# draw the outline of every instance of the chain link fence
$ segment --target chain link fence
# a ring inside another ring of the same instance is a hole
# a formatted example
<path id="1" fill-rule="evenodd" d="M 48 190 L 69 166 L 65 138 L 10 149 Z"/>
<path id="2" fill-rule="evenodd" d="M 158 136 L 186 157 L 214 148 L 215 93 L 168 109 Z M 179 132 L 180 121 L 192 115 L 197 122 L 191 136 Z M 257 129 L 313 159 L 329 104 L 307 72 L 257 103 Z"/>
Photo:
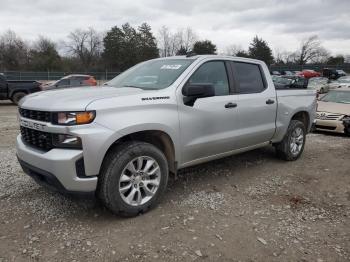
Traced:
<path id="1" fill-rule="evenodd" d="M 350 63 L 343 63 L 345 64 L 337 65 L 317 64 L 296 65 L 271 65 L 270 68 L 271 71 L 301 71 L 305 69 L 310 69 L 321 72 L 324 68 L 330 68 L 339 70 L 343 70 L 348 73 L 350 73 Z"/>

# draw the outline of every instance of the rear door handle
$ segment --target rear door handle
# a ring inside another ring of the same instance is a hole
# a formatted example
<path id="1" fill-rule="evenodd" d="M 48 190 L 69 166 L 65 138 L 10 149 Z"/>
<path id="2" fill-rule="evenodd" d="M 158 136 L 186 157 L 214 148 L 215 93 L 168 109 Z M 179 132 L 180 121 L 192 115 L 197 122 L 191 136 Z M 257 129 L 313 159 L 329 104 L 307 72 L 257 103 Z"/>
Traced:
<path id="1" fill-rule="evenodd" d="M 225 103 L 225 108 L 233 108 L 237 107 L 237 104 L 235 103 L 230 102 L 226 104 Z"/>
<path id="2" fill-rule="evenodd" d="M 270 105 L 268 104 L 273 104 L 276 102 L 274 100 L 270 99 L 269 98 L 266 102 L 266 104 Z"/>

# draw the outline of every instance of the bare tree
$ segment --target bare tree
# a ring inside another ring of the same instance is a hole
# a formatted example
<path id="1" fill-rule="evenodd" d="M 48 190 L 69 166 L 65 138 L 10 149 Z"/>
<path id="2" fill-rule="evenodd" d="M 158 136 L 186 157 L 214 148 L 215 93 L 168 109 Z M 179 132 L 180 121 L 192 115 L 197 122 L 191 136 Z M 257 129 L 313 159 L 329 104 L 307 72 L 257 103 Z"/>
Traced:
<path id="1" fill-rule="evenodd" d="M 226 47 L 224 52 L 223 53 L 224 55 L 235 56 L 240 52 L 243 51 L 243 47 L 242 49 L 241 45 L 233 44 L 231 45 L 230 45 Z"/>
<path id="2" fill-rule="evenodd" d="M 23 41 L 20 37 L 18 37 L 14 31 L 9 30 L 3 34 L 0 38 L 0 70 L 18 70 L 23 69 L 29 64 L 28 57 L 29 48 L 27 43 Z"/>
<path id="3" fill-rule="evenodd" d="M 345 59 L 344 62 L 346 63 L 350 63 L 350 55 L 345 55 Z"/>
<path id="4" fill-rule="evenodd" d="M 159 46 L 160 54 L 161 57 L 166 57 L 172 55 L 170 54 L 171 38 L 171 32 L 170 32 L 168 27 L 164 26 L 162 26 L 159 31 L 158 34 L 157 41 Z"/>
<path id="5" fill-rule="evenodd" d="M 192 28 L 188 27 L 187 28 L 178 30 L 179 41 L 180 47 L 177 47 L 177 52 L 181 47 L 188 52 L 192 50 L 194 44 L 197 40 L 198 39 L 197 35 Z"/>
<path id="6" fill-rule="evenodd" d="M 85 30 L 78 29 L 68 35 L 69 40 L 66 44 L 68 51 L 77 57 L 80 61 L 85 70 L 88 70 L 98 59 L 100 55 L 102 46 L 101 36 L 91 27 Z"/>
<path id="7" fill-rule="evenodd" d="M 165 26 L 162 26 L 158 33 L 157 41 L 160 48 L 160 56 L 163 57 L 176 55 L 180 50 L 184 52 L 189 52 L 192 48 L 197 39 L 197 35 L 190 27 L 183 29 L 178 29 L 175 33 L 171 32 L 169 28 Z"/>
<path id="8" fill-rule="evenodd" d="M 321 42 L 316 34 L 306 39 L 302 40 L 300 47 L 300 48 L 296 53 L 298 57 L 298 61 L 297 62 L 301 65 L 303 65 L 309 62 L 313 62 L 318 60 L 320 57 L 324 57 L 327 52 L 321 45 Z"/>
<path id="9" fill-rule="evenodd" d="M 48 70 L 59 69 L 61 65 L 61 57 L 60 57 L 56 47 L 56 43 L 47 38 L 43 37 L 44 36 L 39 36 L 39 37 L 33 44 L 31 49 L 29 53 L 30 57 L 30 68 L 34 70 Z"/>

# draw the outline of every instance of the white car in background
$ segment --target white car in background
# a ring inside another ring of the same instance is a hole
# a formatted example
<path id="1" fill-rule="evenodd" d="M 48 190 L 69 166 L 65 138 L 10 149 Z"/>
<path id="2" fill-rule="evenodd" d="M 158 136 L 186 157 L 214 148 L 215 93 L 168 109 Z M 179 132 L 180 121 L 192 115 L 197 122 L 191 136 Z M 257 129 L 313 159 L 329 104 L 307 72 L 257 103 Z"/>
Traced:
<path id="1" fill-rule="evenodd" d="M 324 77 L 312 77 L 314 78 L 310 78 L 308 82 L 307 88 L 310 89 L 316 90 L 317 92 L 321 94 L 326 93 L 329 91 L 329 82 L 328 78 Z"/>
<path id="2" fill-rule="evenodd" d="M 329 82 L 329 87 L 330 89 L 334 89 L 343 87 L 350 88 L 350 76 L 343 76 L 339 78 L 338 79 L 333 81 L 330 84 Z"/>
<path id="3" fill-rule="evenodd" d="M 332 132 L 341 133 L 345 133 L 346 135 L 350 135 L 350 88 L 338 88 L 340 89 L 331 90 L 324 96 L 318 101 L 318 105 L 316 117 L 316 122 L 315 126 L 317 130 Z"/>

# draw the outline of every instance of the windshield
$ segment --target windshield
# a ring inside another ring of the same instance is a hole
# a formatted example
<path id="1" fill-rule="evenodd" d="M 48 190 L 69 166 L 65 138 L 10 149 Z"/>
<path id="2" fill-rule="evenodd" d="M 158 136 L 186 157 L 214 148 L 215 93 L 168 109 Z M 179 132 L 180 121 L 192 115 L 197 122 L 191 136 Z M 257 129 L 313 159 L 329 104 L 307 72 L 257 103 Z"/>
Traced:
<path id="1" fill-rule="evenodd" d="M 326 102 L 332 102 L 339 103 L 350 104 L 350 91 L 330 91 L 329 93 L 320 99 L 321 101 Z"/>
<path id="2" fill-rule="evenodd" d="M 122 87 L 131 87 L 140 88 L 146 90 L 156 90 L 165 88 L 171 85 L 180 75 L 194 60 L 192 59 L 163 59 L 161 60 L 152 60 L 141 63 L 133 67 L 106 83 L 107 85 L 119 88 Z"/>

